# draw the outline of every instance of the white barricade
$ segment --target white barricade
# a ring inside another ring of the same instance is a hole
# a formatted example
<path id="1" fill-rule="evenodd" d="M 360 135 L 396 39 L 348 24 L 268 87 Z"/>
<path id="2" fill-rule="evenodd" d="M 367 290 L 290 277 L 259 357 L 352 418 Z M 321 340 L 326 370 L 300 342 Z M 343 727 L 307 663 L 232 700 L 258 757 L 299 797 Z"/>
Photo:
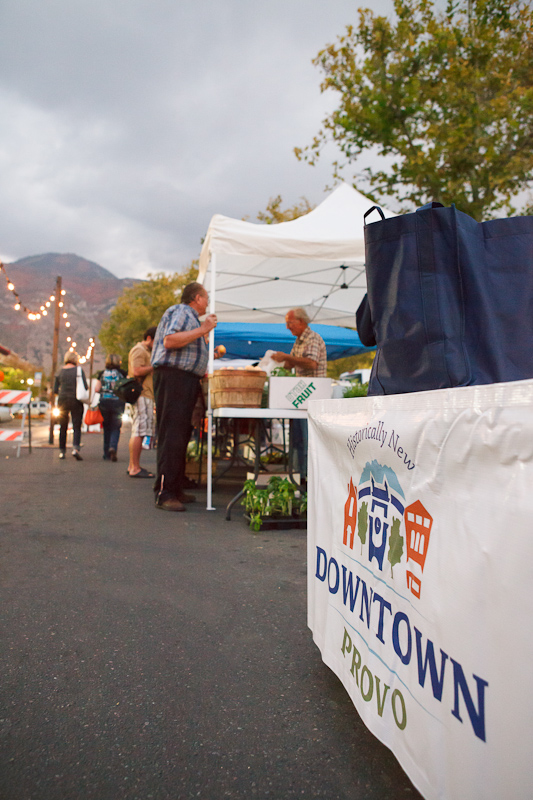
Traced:
<path id="1" fill-rule="evenodd" d="M 0 442 L 9 442 L 18 444 L 17 451 L 17 457 L 19 457 L 24 435 L 24 428 L 27 410 L 31 401 L 31 391 L 9 390 L 0 389 L 0 404 L 8 405 L 23 404 L 24 408 L 21 419 L 21 424 L 20 429 L 4 429 L 0 428 Z"/>

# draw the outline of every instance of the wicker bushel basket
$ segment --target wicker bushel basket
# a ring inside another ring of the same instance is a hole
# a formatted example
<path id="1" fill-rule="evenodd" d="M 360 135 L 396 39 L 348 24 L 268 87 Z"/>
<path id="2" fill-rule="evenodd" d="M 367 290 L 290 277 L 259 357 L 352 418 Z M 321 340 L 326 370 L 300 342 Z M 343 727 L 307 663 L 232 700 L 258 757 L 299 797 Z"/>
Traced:
<path id="1" fill-rule="evenodd" d="M 219 369 L 209 378 L 212 408 L 230 407 L 239 408 L 256 408 L 261 406 L 262 395 L 267 373 L 259 370 L 243 370 Z"/>

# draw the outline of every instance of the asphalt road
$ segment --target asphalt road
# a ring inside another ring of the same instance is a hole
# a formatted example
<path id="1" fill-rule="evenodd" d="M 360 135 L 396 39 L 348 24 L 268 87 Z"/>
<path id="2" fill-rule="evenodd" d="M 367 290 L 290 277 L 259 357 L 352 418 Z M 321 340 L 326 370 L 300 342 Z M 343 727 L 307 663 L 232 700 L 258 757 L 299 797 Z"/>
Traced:
<path id="1" fill-rule="evenodd" d="M 117 463 L 102 461 L 100 434 L 84 435 L 83 462 L 59 461 L 57 448 L 37 447 L 16 459 L 10 446 L 0 442 L 0 643 L 0 800 L 161 800 L 243 798 L 308 798 L 386 800 L 420 797 L 394 758 L 365 728 L 340 682 L 322 662 L 306 623 L 306 531 L 251 533 L 238 510 L 230 523 L 225 520 L 224 506 L 235 489 L 229 485 L 214 494 L 216 512 L 205 511 L 205 493 L 183 514 L 170 514 L 154 509 L 150 480 L 133 480 L 125 474 L 128 430 L 124 430 Z M 35 423 L 34 444 L 46 443 L 46 423 Z M 145 467 L 155 465 L 154 451 L 142 454 Z"/>

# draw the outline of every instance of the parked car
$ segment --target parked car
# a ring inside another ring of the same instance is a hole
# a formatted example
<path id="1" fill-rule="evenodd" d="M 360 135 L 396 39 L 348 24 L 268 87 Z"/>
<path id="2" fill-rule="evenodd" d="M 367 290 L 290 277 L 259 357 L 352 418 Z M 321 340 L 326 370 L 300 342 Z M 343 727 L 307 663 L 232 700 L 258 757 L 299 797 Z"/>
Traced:
<path id="1" fill-rule="evenodd" d="M 35 400 L 31 402 L 31 412 L 32 416 L 43 416 L 49 412 L 50 406 L 48 402 L 40 400 Z"/>
<path id="2" fill-rule="evenodd" d="M 13 418 L 13 414 L 10 406 L 6 405 L 0 405 L 0 423 L 4 423 L 9 421 Z"/>
<path id="3" fill-rule="evenodd" d="M 368 382 L 370 378 L 371 369 L 361 369 L 350 372 L 344 372 L 339 376 L 339 380 L 344 381 L 350 381 L 363 384 Z"/>

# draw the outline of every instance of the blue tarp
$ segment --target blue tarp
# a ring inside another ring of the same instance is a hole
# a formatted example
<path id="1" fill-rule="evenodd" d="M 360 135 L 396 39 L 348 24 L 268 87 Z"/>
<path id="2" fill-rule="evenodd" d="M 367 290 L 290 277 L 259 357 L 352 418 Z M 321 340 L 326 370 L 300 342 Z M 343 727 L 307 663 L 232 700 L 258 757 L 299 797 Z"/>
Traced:
<path id="1" fill-rule="evenodd" d="M 273 324 L 220 322 L 215 329 L 215 345 L 224 344 L 227 350 L 225 358 L 239 358 L 260 359 L 268 349 L 289 353 L 296 339 L 289 331 L 284 324 Z M 328 361 L 370 351 L 376 348 L 366 347 L 362 344 L 356 331 L 341 327 L 329 325 L 311 324 L 311 329 L 315 331 L 323 338 L 326 345 Z"/>

